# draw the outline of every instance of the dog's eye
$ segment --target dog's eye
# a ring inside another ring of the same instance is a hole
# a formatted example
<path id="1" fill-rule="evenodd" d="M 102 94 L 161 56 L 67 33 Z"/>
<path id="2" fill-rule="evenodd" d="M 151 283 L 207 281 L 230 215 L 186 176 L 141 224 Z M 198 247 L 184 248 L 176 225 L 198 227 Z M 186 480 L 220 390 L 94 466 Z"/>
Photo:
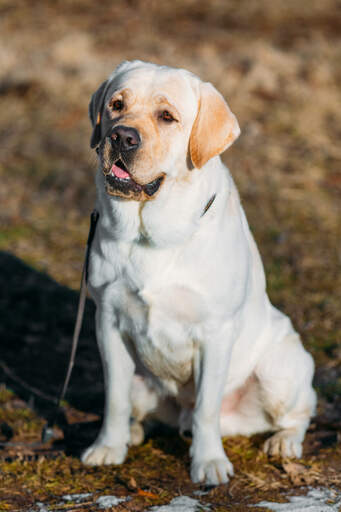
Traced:
<path id="1" fill-rule="evenodd" d="M 112 110 L 119 111 L 121 111 L 123 108 L 123 101 L 121 100 L 116 100 L 111 103 Z"/>
<path id="2" fill-rule="evenodd" d="M 164 121 L 169 122 L 169 123 L 175 121 L 175 119 L 169 111 L 165 110 L 160 114 L 160 118 Z"/>

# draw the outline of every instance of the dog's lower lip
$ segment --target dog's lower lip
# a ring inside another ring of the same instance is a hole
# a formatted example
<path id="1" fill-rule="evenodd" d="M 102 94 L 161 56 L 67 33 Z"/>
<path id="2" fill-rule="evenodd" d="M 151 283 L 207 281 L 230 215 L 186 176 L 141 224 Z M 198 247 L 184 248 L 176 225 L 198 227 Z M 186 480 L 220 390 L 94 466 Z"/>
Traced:
<path id="1" fill-rule="evenodd" d="M 161 176 L 144 186 L 144 189 L 147 195 L 150 196 L 151 196 L 155 194 L 159 188 L 164 178 L 164 176 Z"/>
<path id="2" fill-rule="evenodd" d="M 159 177 L 144 185 L 140 184 L 133 179 L 125 165 L 122 160 L 118 159 L 112 163 L 110 168 L 103 169 L 103 173 L 105 177 L 107 186 L 112 190 L 117 189 L 125 193 L 129 191 L 134 190 L 136 194 L 144 191 L 146 195 L 150 197 L 154 195 L 158 190 L 164 178 L 164 175 L 160 176 Z"/>
<path id="3" fill-rule="evenodd" d="M 142 186 L 137 183 L 131 176 L 129 172 L 123 162 L 119 159 L 114 162 L 108 170 L 103 170 L 105 177 L 107 187 L 112 191 L 117 190 L 127 195 L 131 190 L 138 194 L 142 190 Z"/>

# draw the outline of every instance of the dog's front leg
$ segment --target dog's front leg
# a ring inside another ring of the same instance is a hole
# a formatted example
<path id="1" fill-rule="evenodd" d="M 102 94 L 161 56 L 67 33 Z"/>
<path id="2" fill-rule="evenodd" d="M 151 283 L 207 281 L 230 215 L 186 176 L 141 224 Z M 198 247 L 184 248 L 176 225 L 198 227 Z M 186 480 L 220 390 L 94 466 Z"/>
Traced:
<path id="1" fill-rule="evenodd" d="M 216 485 L 228 482 L 228 475 L 233 476 L 233 467 L 226 455 L 222 444 L 219 423 L 221 404 L 224 387 L 226 382 L 234 332 L 233 322 L 229 322 L 220 332 L 210 333 L 210 339 L 199 345 L 194 361 L 194 375 L 196 387 L 196 402 L 193 416 L 192 431 L 193 439 L 190 452 L 192 458 L 191 469 L 191 477 L 194 483 L 203 482 L 208 485 Z"/>
<path id="2" fill-rule="evenodd" d="M 82 460 L 86 465 L 119 464 L 124 461 L 130 439 L 130 430 L 129 425 L 131 409 L 131 386 L 135 368 L 134 363 L 118 331 L 113 324 L 113 313 L 99 308 L 96 313 L 96 333 L 104 370 L 105 398 L 105 407 L 103 423 L 99 434 L 96 440 L 82 455 Z"/>

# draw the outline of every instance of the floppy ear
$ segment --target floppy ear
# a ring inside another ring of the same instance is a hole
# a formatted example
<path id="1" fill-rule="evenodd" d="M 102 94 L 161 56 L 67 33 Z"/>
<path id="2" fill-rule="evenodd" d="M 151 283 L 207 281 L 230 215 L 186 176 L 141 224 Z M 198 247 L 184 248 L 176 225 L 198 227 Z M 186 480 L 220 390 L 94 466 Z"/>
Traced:
<path id="1" fill-rule="evenodd" d="M 201 168 L 210 159 L 226 150 L 240 134 L 240 129 L 236 118 L 229 108 L 221 94 L 209 83 L 200 83 L 200 96 L 198 112 L 192 130 L 190 137 L 189 146 L 190 155 L 193 165 L 197 168 Z"/>
<path id="2" fill-rule="evenodd" d="M 101 120 L 104 103 L 105 96 L 109 85 L 111 80 L 105 80 L 98 89 L 92 96 L 89 106 L 89 116 L 93 127 L 93 131 L 91 136 L 90 145 L 92 149 L 97 146 L 101 139 Z"/>

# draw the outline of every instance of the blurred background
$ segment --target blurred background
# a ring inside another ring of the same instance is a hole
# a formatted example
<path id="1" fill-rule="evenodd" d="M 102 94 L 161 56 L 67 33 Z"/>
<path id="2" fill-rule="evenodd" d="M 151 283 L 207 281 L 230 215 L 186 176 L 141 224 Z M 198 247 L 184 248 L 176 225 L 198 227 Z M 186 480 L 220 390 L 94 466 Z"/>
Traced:
<path id="1" fill-rule="evenodd" d="M 88 216 L 94 204 L 96 159 L 89 146 L 90 128 L 87 111 L 90 96 L 119 62 L 128 59 L 140 59 L 188 69 L 211 82 L 222 92 L 239 121 L 242 133 L 239 139 L 223 156 L 237 183 L 245 210 L 265 264 L 271 300 L 291 317 L 318 365 L 316 383 L 324 409 L 340 414 L 341 406 L 341 313 L 340 240 L 341 189 L 340 148 L 341 126 L 341 0 L 174 0 L 167 2 L 152 0 L 15 0 L 0 0 L 0 199 L 1 203 L 0 260 L 0 305 L 3 317 L 0 332 L 7 370 L 5 381 L 11 370 L 39 388 L 43 385 L 55 393 L 63 373 L 74 321 L 78 289 L 88 227 Z M 100 372 L 97 359 L 87 347 L 94 346 L 93 331 L 90 324 L 85 329 L 74 379 L 77 405 L 89 404 L 85 381 L 94 382 L 94 375 L 89 368 Z M 51 367 L 59 367 L 51 380 Z"/>

